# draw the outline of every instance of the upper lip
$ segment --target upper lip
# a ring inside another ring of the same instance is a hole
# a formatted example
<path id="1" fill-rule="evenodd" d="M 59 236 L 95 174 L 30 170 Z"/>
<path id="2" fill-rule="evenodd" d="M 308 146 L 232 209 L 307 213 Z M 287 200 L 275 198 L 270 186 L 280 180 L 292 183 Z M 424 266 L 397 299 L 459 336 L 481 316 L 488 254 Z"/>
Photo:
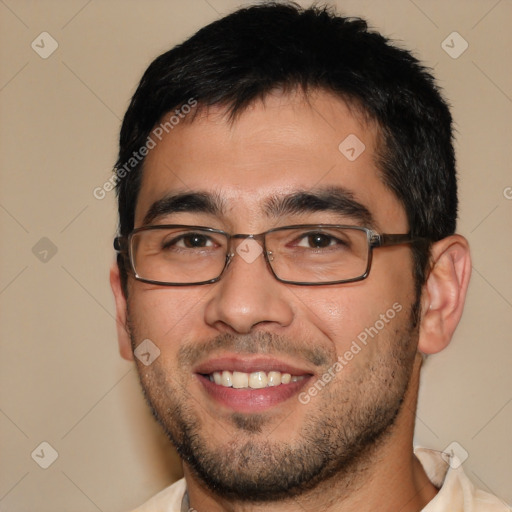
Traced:
<path id="1" fill-rule="evenodd" d="M 213 358 L 197 365 L 194 370 L 195 373 L 205 375 L 226 370 L 231 372 L 235 371 L 249 373 L 260 371 L 268 372 L 273 371 L 277 371 L 283 373 L 288 373 L 296 376 L 307 375 L 311 375 L 312 372 L 294 365 L 272 357 L 231 355 L 225 355 L 225 356 Z"/>

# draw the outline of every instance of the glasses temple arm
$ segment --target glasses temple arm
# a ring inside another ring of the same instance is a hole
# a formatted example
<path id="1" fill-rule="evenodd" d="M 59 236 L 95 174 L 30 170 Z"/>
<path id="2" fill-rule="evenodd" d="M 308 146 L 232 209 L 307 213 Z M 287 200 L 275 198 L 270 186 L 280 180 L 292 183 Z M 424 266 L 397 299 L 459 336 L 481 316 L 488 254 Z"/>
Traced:
<path id="1" fill-rule="evenodd" d="M 424 237 L 415 236 L 408 234 L 377 234 L 373 236 L 372 235 L 371 244 L 374 247 L 380 247 L 398 245 L 406 243 L 425 242 L 429 240 Z"/>
<path id="2" fill-rule="evenodd" d="M 127 237 L 120 236 L 115 238 L 113 243 L 114 249 L 118 252 L 127 252 L 128 248 L 128 241 Z"/>

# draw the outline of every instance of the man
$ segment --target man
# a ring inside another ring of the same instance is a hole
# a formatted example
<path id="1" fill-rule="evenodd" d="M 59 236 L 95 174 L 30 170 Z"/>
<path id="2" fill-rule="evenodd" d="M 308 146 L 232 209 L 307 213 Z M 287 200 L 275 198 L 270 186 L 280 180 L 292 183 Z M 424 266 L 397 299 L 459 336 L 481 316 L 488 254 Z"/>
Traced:
<path id="1" fill-rule="evenodd" d="M 121 132 L 116 181 L 119 199 L 120 235 L 115 242 L 119 260 L 110 275 L 116 301 L 120 352 L 127 359 L 135 358 L 147 401 L 181 456 L 185 478 L 154 497 L 138 511 L 310 511 L 508 511 L 500 500 L 474 488 L 459 466 L 441 453 L 411 447 L 422 355 L 439 352 L 448 345 L 462 313 L 471 267 L 467 240 L 456 234 L 457 193 L 450 113 L 430 75 L 409 53 L 392 46 L 381 35 L 368 31 L 364 20 L 343 18 L 326 9 L 269 3 L 238 11 L 207 26 L 183 44 L 157 58 L 146 71 L 126 113 Z"/>

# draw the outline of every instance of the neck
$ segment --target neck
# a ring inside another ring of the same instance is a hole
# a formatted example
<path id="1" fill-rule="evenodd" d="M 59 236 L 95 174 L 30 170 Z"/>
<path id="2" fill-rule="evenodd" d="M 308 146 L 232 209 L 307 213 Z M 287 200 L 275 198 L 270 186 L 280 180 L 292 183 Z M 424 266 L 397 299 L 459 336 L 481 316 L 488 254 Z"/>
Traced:
<path id="1" fill-rule="evenodd" d="M 421 465 L 413 453 L 413 438 L 421 362 L 421 356 L 417 354 L 407 392 L 395 422 L 379 443 L 372 447 L 363 462 L 354 467 L 348 478 L 335 477 L 320 484 L 312 490 L 284 501 L 263 503 L 245 503 L 228 501 L 205 488 L 201 481 L 184 465 L 184 472 L 187 483 L 191 509 L 197 512 L 272 512 L 278 507 L 281 512 L 354 512 L 378 510 L 382 512 L 419 512 L 435 495 L 438 491 L 428 479 Z"/>

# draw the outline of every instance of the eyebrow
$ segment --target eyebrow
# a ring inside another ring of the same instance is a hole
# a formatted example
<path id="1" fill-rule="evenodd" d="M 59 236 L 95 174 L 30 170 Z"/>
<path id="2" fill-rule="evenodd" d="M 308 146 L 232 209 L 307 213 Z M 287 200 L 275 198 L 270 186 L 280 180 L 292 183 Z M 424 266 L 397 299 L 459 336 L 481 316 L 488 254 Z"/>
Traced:
<path id="1" fill-rule="evenodd" d="M 354 194 L 346 188 L 340 187 L 323 187 L 305 191 L 299 191 L 286 196 L 275 196 L 268 199 L 265 204 L 265 211 L 268 216 L 278 217 L 287 215 L 327 211 L 332 212 L 344 217 L 348 217 L 370 228 L 375 228 L 376 224 L 374 217 L 368 209 L 362 204 L 354 199 Z"/>
<path id="2" fill-rule="evenodd" d="M 277 218 L 289 215 L 295 215 L 314 212 L 332 212 L 344 217 L 348 217 L 367 227 L 375 228 L 375 221 L 369 210 L 359 202 L 355 200 L 352 192 L 342 187 L 334 187 L 320 187 L 307 191 L 298 191 L 284 196 L 275 195 L 265 200 L 263 207 L 263 213 L 268 217 Z M 143 225 L 148 225 L 162 217 L 176 213 L 204 213 L 219 217 L 223 216 L 226 209 L 222 197 L 216 193 L 196 191 L 192 191 L 184 193 L 169 194 L 153 203 L 150 207 L 143 220 Z"/>
<path id="3" fill-rule="evenodd" d="M 169 194 L 153 203 L 146 214 L 143 220 L 143 225 L 147 225 L 160 218 L 175 213 L 185 212 L 190 213 L 204 213 L 217 216 L 221 216 L 224 210 L 222 198 L 216 194 L 203 192 L 193 192 Z"/>

